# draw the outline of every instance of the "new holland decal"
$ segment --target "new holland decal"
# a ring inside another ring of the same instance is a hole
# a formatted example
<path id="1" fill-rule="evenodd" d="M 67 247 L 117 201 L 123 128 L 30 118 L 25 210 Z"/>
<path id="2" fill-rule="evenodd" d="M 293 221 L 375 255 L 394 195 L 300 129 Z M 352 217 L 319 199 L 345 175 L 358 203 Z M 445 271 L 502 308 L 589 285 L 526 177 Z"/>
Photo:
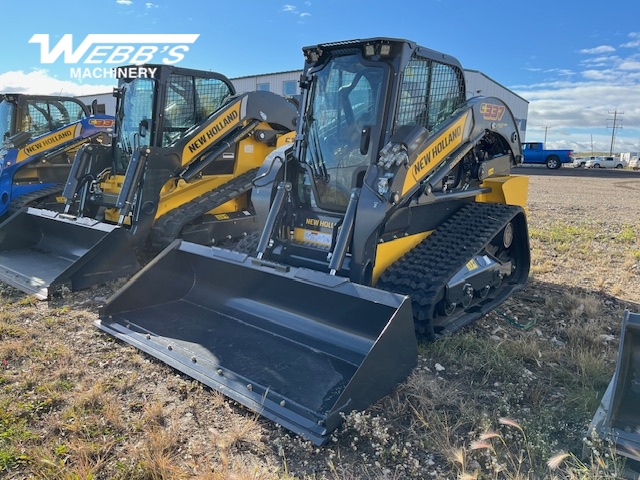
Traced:
<path id="1" fill-rule="evenodd" d="M 75 124 L 67 127 L 61 130 L 48 134 L 33 141 L 20 150 L 17 157 L 17 162 L 21 162 L 27 158 L 34 156 L 45 151 L 61 145 L 73 139 L 79 135 L 82 127 L 81 124 Z"/>
<path id="2" fill-rule="evenodd" d="M 428 145 L 426 149 L 418 155 L 417 159 L 410 165 L 404 183 L 402 193 L 403 196 L 417 184 L 426 178 L 429 173 L 451 152 L 462 143 L 464 127 L 469 113 L 465 113 L 461 118 Z"/>
<path id="3" fill-rule="evenodd" d="M 215 117 L 208 125 L 203 128 L 201 133 L 184 147 L 183 154 L 183 164 L 198 156 L 208 145 L 216 142 L 221 136 L 237 125 L 240 113 L 241 102 L 237 102 L 229 108 Z"/>

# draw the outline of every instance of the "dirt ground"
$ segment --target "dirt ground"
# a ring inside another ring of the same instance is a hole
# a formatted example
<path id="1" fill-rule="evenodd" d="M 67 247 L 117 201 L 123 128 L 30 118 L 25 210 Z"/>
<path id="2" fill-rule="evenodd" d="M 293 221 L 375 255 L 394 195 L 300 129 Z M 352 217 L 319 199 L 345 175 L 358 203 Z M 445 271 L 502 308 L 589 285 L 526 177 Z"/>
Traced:
<path id="1" fill-rule="evenodd" d="M 137 350 L 111 338 L 94 326 L 98 308 L 123 282 L 75 293 L 43 303 L 0 284 L 0 476 L 7 478 L 240 479 L 477 478 L 552 478 L 544 462 L 558 452 L 580 453 L 585 430 L 613 371 L 623 309 L 640 310 L 640 175 L 629 172 L 598 176 L 592 172 L 527 168 L 516 172 L 530 177 L 528 209 L 533 265 L 527 288 L 465 330 L 432 344 L 420 344 L 420 362 L 411 378 L 390 395 L 366 411 L 353 413 L 325 447 L 317 447 Z"/>
<path id="2" fill-rule="evenodd" d="M 626 228 L 630 236 L 637 235 L 640 231 L 640 172 L 626 171 L 610 171 L 602 172 L 565 167 L 555 175 L 543 169 L 531 167 L 518 169 L 529 174 L 530 186 L 528 201 L 530 225 L 535 229 L 543 229 L 553 224 L 564 223 L 575 226 L 590 227 L 593 242 L 614 239 Z M 535 277 L 554 283 L 579 286 L 584 288 L 601 289 L 601 282 L 613 289 L 612 293 L 621 298 L 636 302 L 640 302 L 640 282 L 630 282 L 620 278 L 622 271 L 614 269 L 618 263 L 601 268 L 602 259 L 595 255 L 597 245 L 594 245 L 594 258 L 585 258 L 585 265 L 578 267 L 562 268 L 563 256 L 551 251 L 555 268 L 548 274 L 541 274 Z M 579 239 L 582 232 L 577 232 L 575 236 Z M 573 245 L 577 250 L 581 245 Z M 568 252 L 568 256 L 572 257 L 572 252 Z M 624 262 L 620 257 L 618 261 Z"/>

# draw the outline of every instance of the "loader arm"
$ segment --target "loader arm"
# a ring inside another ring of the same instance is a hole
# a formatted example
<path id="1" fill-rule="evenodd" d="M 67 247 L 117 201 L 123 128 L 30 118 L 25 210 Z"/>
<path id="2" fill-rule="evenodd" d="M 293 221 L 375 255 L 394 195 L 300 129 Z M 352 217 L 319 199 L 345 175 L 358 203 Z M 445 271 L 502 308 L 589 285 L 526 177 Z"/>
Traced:
<path id="1" fill-rule="evenodd" d="M 114 118 L 106 115 L 94 115 L 35 138 L 22 133 L 8 139 L 5 143 L 5 147 L 0 154 L 0 216 L 9 213 L 14 213 L 22 208 L 39 200 L 62 192 L 62 185 L 66 179 L 78 149 L 84 144 L 90 142 L 108 143 L 114 126 Z"/>
<path id="2" fill-rule="evenodd" d="M 377 163 L 370 168 L 365 179 L 366 185 L 359 204 L 359 215 L 366 221 L 361 223 L 355 233 L 352 252 L 355 264 L 366 265 L 371 252 L 384 242 L 400 237 L 410 237 L 421 232 L 434 230 L 443 218 L 432 215 L 442 208 L 437 205 L 445 205 L 458 209 L 461 203 L 492 192 L 492 188 L 484 181 L 490 178 L 501 178 L 509 175 L 511 167 L 521 163 L 522 157 L 515 122 L 506 105 L 497 98 L 475 97 L 465 102 L 444 122 L 430 134 L 420 126 L 399 130 L 381 150 Z M 366 269 L 351 274 L 352 280 L 361 283 L 371 282 L 378 278 L 386 266 L 378 264 L 371 279 Z M 484 113 L 488 109 L 497 107 L 504 111 L 499 126 Z M 526 189 L 520 195 L 512 198 L 510 203 L 525 207 Z M 371 207 L 376 204 L 386 205 L 384 209 Z M 411 217 L 414 223 L 406 218 L 403 226 L 401 217 Z"/>
<path id="3" fill-rule="evenodd" d="M 130 162 L 122 181 L 110 177 L 102 190 L 109 193 L 112 183 L 120 184 L 117 201 L 111 206 L 105 202 L 101 203 L 113 209 L 108 213 L 118 224 L 130 226 L 133 235 L 144 241 L 155 221 L 176 210 L 185 203 L 185 198 L 193 199 L 222 185 L 224 181 L 248 172 L 256 162 L 235 161 L 232 165 L 223 158 L 226 151 L 232 150 L 246 139 L 250 139 L 256 154 L 260 155 L 258 147 L 274 144 L 278 135 L 291 129 L 295 115 L 291 105 L 282 98 L 268 92 L 247 92 L 233 97 L 201 123 L 186 131 L 182 137 L 172 145 L 165 147 L 148 146 L 139 148 L 135 155 L 140 159 L 136 162 Z M 213 184 L 209 178 L 211 172 L 217 173 L 218 181 Z M 132 209 L 123 216 L 120 209 L 130 204 Z M 226 172 L 226 178 L 217 172 Z"/>

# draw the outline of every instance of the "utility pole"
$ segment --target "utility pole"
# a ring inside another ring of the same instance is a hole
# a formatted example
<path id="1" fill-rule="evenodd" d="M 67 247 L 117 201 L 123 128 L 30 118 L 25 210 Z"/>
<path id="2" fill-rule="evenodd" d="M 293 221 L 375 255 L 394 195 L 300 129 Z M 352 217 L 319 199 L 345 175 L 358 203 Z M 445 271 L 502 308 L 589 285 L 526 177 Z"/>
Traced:
<path id="1" fill-rule="evenodd" d="M 591 154 L 593 157 L 593 136 L 591 133 Z"/>
<path id="2" fill-rule="evenodd" d="M 541 128 L 544 129 L 545 133 L 544 140 L 544 148 L 546 148 L 547 133 L 550 127 L 546 126 L 545 126 Z"/>
<path id="3" fill-rule="evenodd" d="M 616 129 L 620 129 L 623 128 L 621 124 L 622 120 L 618 120 L 618 115 L 623 115 L 625 112 L 618 112 L 617 109 L 612 112 L 608 112 L 609 115 L 613 115 L 613 119 L 607 119 L 607 124 L 606 128 L 611 128 L 612 132 L 612 135 L 609 155 L 610 157 L 613 153 Z M 612 122 L 612 125 L 609 125 L 609 122 Z M 617 124 L 620 123 L 620 125 Z"/>

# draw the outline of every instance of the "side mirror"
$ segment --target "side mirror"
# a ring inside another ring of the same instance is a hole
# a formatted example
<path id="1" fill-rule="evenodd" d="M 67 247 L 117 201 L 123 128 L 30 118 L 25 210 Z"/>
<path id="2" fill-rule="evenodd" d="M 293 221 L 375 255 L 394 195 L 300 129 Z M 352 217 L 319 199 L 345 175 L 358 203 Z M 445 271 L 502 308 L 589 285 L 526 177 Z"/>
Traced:
<path id="1" fill-rule="evenodd" d="M 138 132 L 141 138 L 145 138 L 147 133 L 149 129 L 149 123 L 147 119 L 140 120 Z"/>

